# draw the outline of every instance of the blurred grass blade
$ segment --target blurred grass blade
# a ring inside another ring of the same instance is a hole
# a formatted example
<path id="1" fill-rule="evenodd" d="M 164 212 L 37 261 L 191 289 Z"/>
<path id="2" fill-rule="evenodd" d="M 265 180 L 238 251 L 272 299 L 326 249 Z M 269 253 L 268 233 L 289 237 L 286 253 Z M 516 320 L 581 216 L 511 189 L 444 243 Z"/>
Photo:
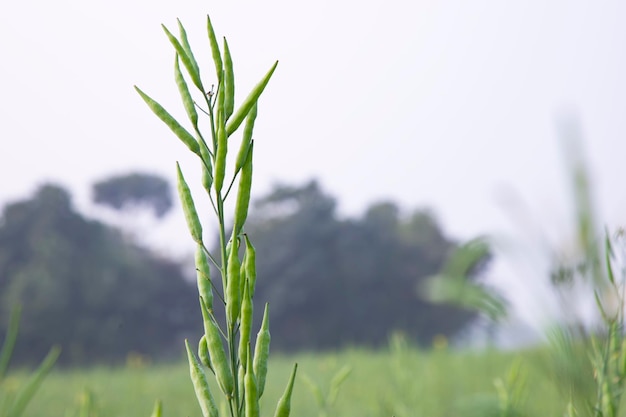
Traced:
<path id="1" fill-rule="evenodd" d="M 5 340 L 3 344 L 2 349 L 0 352 L 0 382 L 2 382 L 8 368 L 8 366 L 17 337 L 19 329 L 19 324 L 21 313 L 21 308 L 19 305 L 15 305 L 12 310 L 9 320 L 9 326 L 7 330 Z"/>
<path id="2" fill-rule="evenodd" d="M 308 388 L 317 402 L 318 403 L 318 407 L 323 408 L 325 404 L 325 400 L 321 390 L 320 386 L 316 383 L 306 374 L 301 373 L 300 378 L 305 384 Z"/>
<path id="3" fill-rule="evenodd" d="M 346 380 L 350 374 L 352 370 L 351 366 L 346 365 L 337 372 L 333 377 L 331 381 L 328 396 L 328 404 L 333 405 L 336 400 L 338 396 L 339 390 L 341 386 Z"/>
<path id="4" fill-rule="evenodd" d="M 226 126 L 226 134 L 229 136 L 236 131 L 257 101 L 263 91 L 267 85 L 278 64 L 277 60 L 260 82 L 255 86 L 247 97 L 229 120 Z"/>
<path id="5" fill-rule="evenodd" d="M 59 347 L 53 347 L 43 361 L 31 379 L 18 395 L 10 410 L 9 409 L 8 417 L 17 417 L 21 416 L 24 410 L 33 397 L 39 387 L 52 368 L 59 356 L 61 351 Z"/>
<path id="6" fill-rule="evenodd" d="M 199 156 L 201 156 L 199 145 L 195 138 L 170 115 L 161 105 L 146 94 L 135 85 L 135 89 L 157 117 L 159 117 L 191 151 Z"/>
<path id="7" fill-rule="evenodd" d="M 151 417 L 162 417 L 162 402 L 161 400 L 157 400 L 155 404 L 154 408 L 152 412 Z"/>

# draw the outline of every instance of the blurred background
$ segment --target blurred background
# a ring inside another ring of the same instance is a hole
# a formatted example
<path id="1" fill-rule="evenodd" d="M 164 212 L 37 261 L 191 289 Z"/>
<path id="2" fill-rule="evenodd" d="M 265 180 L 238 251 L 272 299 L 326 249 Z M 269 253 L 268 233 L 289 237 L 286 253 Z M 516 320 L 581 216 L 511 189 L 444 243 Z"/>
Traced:
<path id="1" fill-rule="evenodd" d="M 178 16 L 185 24 L 204 72 L 213 71 L 205 30 L 205 15 L 210 12 L 217 33 L 227 36 L 235 64 L 239 101 L 277 58 L 281 64 L 261 100 L 255 134 L 254 206 L 247 229 L 259 251 L 258 303 L 271 302 L 273 347 L 276 351 L 327 350 L 350 346 L 379 347 L 397 330 L 424 347 L 445 339 L 460 347 L 490 342 L 508 348 L 540 341 L 539 330 L 564 314 L 548 279 L 555 262 L 576 258 L 576 196 L 571 166 L 585 166 L 598 227 L 616 228 L 626 222 L 626 196 L 623 192 L 626 119 L 625 5 L 618 1 L 595 3 L 570 1 L 507 3 L 419 1 L 293 3 L 281 0 L 259 2 L 119 1 L 35 0 L 0 4 L 0 92 L 0 206 L 0 334 L 4 334 L 12 304 L 25 305 L 15 360 L 38 361 L 53 343 L 63 345 L 62 363 L 122 362 L 135 355 L 156 359 L 180 358 L 182 338 L 199 334 L 201 326 L 194 280 L 193 240 L 189 237 L 175 191 L 175 161 L 180 161 L 204 216 L 208 241 L 212 236 L 210 205 L 202 198 L 198 163 L 145 106 L 133 89 L 135 83 L 182 120 L 184 115 L 173 78 L 173 52 L 159 24 L 174 28 Z M 491 250 L 469 270 L 471 279 L 497 291 L 512 308 L 509 319 L 494 330 L 475 311 L 434 304 L 419 296 L 419 283 L 441 272 L 456 247 L 477 236 L 489 236 Z"/>

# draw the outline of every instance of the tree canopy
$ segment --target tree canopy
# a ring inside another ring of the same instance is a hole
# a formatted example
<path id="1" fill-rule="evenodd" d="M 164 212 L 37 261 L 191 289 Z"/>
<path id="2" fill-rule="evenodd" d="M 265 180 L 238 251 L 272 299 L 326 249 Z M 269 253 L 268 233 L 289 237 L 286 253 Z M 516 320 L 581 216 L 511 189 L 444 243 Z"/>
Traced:
<path id="1" fill-rule="evenodd" d="M 101 180 L 93 185 L 93 201 L 96 203 L 109 206 L 116 210 L 123 210 L 132 207 L 144 207 L 152 210 L 156 217 L 160 218 L 169 212 L 172 207 L 172 193 L 169 183 L 164 179 L 156 175 L 143 173 L 129 173 L 131 174 L 120 175 Z"/>
<path id="2" fill-rule="evenodd" d="M 450 306 L 433 304 L 420 297 L 416 289 L 421 281 L 439 272 L 457 243 L 446 238 L 433 215 L 428 210 L 417 210 L 404 217 L 394 203 L 382 202 L 371 205 L 360 219 L 338 219 L 335 199 L 326 193 L 313 181 L 300 187 L 279 186 L 257 202 L 245 230 L 257 248 L 257 292 L 259 299 L 270 303 L 274 348 L 286 350 L 309 348 L 327 349 L 348 345 L 379 346 L 387 341 L 391 332 L 401 330 L 420 343 L 428 345 L 437 334 L 451 336 L 476 317 L 474 313 Z"/>
<path id="3" fill-rule="evenodd" d="M 475 318 L 475 313 L 446 305 L 434 304 L 419 296 L 417 289 L 428 277 L 438 274 L 458 245 L 445 236 L 432 213 L 427 210 L 416 210 L 404 215 L 392 201 L 371 204 L 359 218 L 340 218 L 336 211 L 337 201 L 322 190 L 316 181 L 300 186 L 277 186 L 254 204 L 245 231 L 257 249 L 257 302 L 269 302 L 274 350 L 327 349 L 350 345 L 379 346 L 385 344 L 393 331 L 401 331 L 418 343 L 428 345 L 436 335 L 452 336 Z M 157 357 L 180 351 L 182 337 L 200 324 L 191 318 L 199 316 L 196 283 L 185 280 L 180 263 L 156 254 L 139 245 L 110 225 L 84 217 L 73 208 L 70 194 L 60 186 L 48 184 L 39 188 L 32 198 L 6 205 L 0 218 L 0 335 L 7 326 L 6 320 L 14 302 L 24 306 L 16 359 L 40 359 L 54 343 L 63 346 L 62 362 L 75 364 L 121 360 L 130 352 Z"/>
<path id="4" fill-rule="evenodd" d="M 190 329 L 189 317 L 196 316 L 197 295 L 194 286 L 184 280 L 180 265 L 172 261 L 156 255 L 126 239 L 119 231 L 103 223 L 85 218 L 73 209 L 69 193 L 57 185 L 43 185 L 31 199 L 10 204 L 4 208 L 0 222 L 0 328 L 6 328 L 5 320 L 14 302 L 24 306 L 15 359 L 40 358 L 54 344 L 63 346 L 62 362 L 80 363 L 119 360 L 132 351 L 146 355 L 162 355 L 175 342 L 178 351 L 181 334 Z"/>

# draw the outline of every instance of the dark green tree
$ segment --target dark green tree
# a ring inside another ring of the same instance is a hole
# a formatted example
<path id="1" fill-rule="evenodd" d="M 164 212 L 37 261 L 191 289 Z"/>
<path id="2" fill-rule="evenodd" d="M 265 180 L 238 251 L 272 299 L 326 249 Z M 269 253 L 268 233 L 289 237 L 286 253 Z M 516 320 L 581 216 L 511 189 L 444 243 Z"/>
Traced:
<path id="1" fill-rule="evenodd" d="M 349 345 L 379 346 L 386 343 L 392 330 L 402 330 L 418 343 L 429 344 L 436 334 L 452 335 L 474 319 L 474 313 L 454 307 L 433 304 L 418 296 L 416 289 L 418 283 L 438 272 L 456 244 L 444 236 L 434 217 L 427 211 L 416 211 L 405 218 L 395 204 L 387 202 L 371 205 L 362 217 L 357 219 L 341 219 L 337 216 L 335 199 L 328 195 L 313 181 L 301 187 L 279 186 L 257 202 L 245 229 L 256 243 L 258 254 L 258 270 L 257 293 L 260 301 L 269 301 L 271 306 L 272 328 L 276 348 L 286 350 L 305 348 L 326 349 Z"/>
<path id="2" fill-rule="evenodd" d="M 172 193 L 169 183 L 164 179 L 157 175 L 142 173 L 131 173 L 129 174 L 115 176 L 98 182 L 93 185 L 93 201 L 96 203 L 109 206 L 117 210 L 123 210 L 132 207 L 144 207 L 152 210 L 156 217 L 160 218 L 169 212 L 172 207 Z"/>
<path id="3" fill-rule="evenodd" d="M 119 231 L 97 221 L 86 219 L 72 208 L 70 195 L 63 189 L 54 185 L 43 185 L 33 198 L 8 205 L 4 210 L 0 222 L 0 318 L 5 319 L 15 302 L 24 306 L 19 338 L 15 360 L 40 359 L 52 345 L 62 345 L 61 363 L 79 363 L 120 360 L 132 351 L 151 356 L 160 356 L 174 346 L 180 346 L 178 338 L 191 327 L 188 318 L 196 315 L 197 295 L 194 287 L 184 280 L 180 266 L 173 261 L 160 257 L 124 238 Z M 4 328 L 8 324 L 0 320 L 0 327 Z"/>

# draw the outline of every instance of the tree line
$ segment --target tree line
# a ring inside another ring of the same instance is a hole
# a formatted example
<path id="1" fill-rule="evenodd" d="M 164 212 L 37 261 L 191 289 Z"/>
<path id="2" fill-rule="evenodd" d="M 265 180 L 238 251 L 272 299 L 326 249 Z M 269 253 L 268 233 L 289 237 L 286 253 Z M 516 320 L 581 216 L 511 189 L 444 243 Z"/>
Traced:
<path id="1" fill-rule="evenodd" d="M 417 287 L 422 280 L 439 272 L 457 243 L 445 236 L 432 213 L 426 210 L 416 210 L 405 216 L 393 202 L 381 202 L 370 205 L 361 217 L 341 219 L 336 212 L 337 200 L 325 192 L 316 181 L 297 186 L 279 185 L 255 202 L 246 230 L 257 250 L 257 302 L 269 302 L 274 351 L 329 349 L 351 346 L 377 347 L 386 343 L 392 331 L 401 331 L 417 343 L 428 346 L 436 335 L 452 336 L 471 322 L 476 314 L 458 308 L 432 304 L 419 297 Z M 61 362 L 68 364 L 108 363 L 122 361 L 132 352 L 158 359 L 179 357 L 183 338 L 200 333 L 197 291 L 194 281 L 184 275 L 190 266 L 162 256 L 134 241 L 117 228 L 79 213 L 73 206 L 70 193 L 60 185 L 48 184 L 40 187 L 31 198 L 5 205 L 0 218 L 0 334 L 4 335 L 10 310 L 16 302 L 24 306 L 15 359 L 22 362 L 38 361 L 53 344 L 63 347 Z M 93 200 L 117 210 L 139 205 L 152 210 L 157 218 L 163 218 L 174 205 L 169 184 L 157 175 L 131 174 L 108 178 L 93 185 Z"/>

